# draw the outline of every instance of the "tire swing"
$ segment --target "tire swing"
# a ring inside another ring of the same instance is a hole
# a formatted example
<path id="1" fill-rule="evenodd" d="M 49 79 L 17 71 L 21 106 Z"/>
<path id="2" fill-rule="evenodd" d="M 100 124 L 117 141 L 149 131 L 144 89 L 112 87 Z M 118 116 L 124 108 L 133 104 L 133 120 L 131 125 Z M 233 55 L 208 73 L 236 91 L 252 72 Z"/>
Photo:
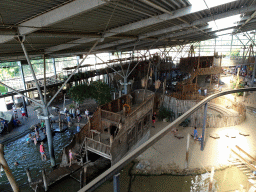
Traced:
<path id="1" fill-rule="evenodd" d="M 128 104 L 124 104 L 123 107 L 123 108 L 125 112 L 125 114 L 126 114 L 130 113 L 131 109 L 131 108 Z"/>

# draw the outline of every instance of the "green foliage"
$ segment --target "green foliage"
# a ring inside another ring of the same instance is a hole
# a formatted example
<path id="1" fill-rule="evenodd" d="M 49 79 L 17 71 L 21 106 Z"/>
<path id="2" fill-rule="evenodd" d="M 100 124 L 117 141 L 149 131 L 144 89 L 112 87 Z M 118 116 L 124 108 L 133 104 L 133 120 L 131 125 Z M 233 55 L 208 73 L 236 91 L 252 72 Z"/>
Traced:
<path id="1" fill-rule="evenodd" d="M 188 127 L 190 123 L 190 118 L 186 118 L 184 121 L 179 124 L 179 126 Z M 179 113 L 178 116 L 181 116 L 182 114 L 183 113 Z"/>
<path id="2" fill-rule="evenodd" d="M 159 119 L 164 120 L 162 119 L 174 117 L 175 115 L 173 111 L 171 110 L 169 110 L 163 106 L 161 106 L 159 110 L 159 114 L 158 115 Z"/>
<path id="3" fill-rule="evenodd" d="M 244 88 L 244 83 L 243 82 L 239 82 L 241 83 L 237 85 L 239 86 L 236 88 L 239 88 L 237 89 Z M 243 96 L 243 92 L 239 92 L 235 94 L 237 94 L 237 96 Z M 236 83 L 233 83 L 232 86 L 233 89 L 235 89 L 236 85 Z"/>
<path id="4" fill-rule="evenodd" d="M 0 93 L 2 94 L 7 92 L 7 90 L 4 86 L 0 85 Z"/>
<path id="5" fill-rule="evenodd" d="M 71 99 L 80 104 L 86 99 L 91 98 L 96 100 L 99 104 L 100 105 L 107 103 L 111 101 L 111 88 L 106 84 L 99 81 L 96 81 L 89 85 L 84 84 L 82 85 L 78 85 L 71 88 L 70 89 L 68 93 Z"/>

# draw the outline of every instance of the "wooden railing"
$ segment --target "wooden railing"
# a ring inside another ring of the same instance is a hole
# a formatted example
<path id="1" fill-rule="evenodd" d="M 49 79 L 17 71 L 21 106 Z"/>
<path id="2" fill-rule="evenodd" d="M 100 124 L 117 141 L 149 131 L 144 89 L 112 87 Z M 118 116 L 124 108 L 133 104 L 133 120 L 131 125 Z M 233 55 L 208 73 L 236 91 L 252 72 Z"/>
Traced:
<path id="1" fill-rule="evenodd" d="M 101 153 L 101 154 L 105 154 L 105 156 L 108 156 L 106 157 L 111 158 L 111 154 L 110 152 L 111 146 L 103 143 L 99 141 L 97 141 L 91 138 L 86 138 L 86 146 L 88 150 L 92 149 Z"/>
<path id="2" fill-rule="evenodd" d="M 121 115 L 119 114 L 104 110 L 101 110 L 101 118 L 104 119 L 111 120 L 109 121 L 119 122 L 121 118 Z"/>

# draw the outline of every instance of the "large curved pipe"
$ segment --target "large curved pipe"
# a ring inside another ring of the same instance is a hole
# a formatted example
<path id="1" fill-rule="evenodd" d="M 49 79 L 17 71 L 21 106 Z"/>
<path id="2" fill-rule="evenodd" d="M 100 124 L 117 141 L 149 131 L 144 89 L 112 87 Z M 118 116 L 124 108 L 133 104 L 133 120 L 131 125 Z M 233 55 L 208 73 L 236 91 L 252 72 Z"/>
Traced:
<path id="1" fill-rule="evenodd" d="M 256 87 L 249 87 L 251 88 L 247 88 L 232 90 L 225 91 L 211 95 L 200 102 L 186 112 L 171 123 L 165 127 L 159 132 L 153 136 L 147 141 L 134 150 L 124 157 L 122 159 L 107 170 L 92 181 L 87 185 L 78 191 L 79 192 L 92 191 L 116 174 L 126 165 L 145 151 L 166 135 L 167 133 L 171 131 L 171 128 L 179 124 L 184 120 L 191 115 L 205 104 L 214 99 L 221 96 L 233 93 L 243 92 L 256 91 Z"/>

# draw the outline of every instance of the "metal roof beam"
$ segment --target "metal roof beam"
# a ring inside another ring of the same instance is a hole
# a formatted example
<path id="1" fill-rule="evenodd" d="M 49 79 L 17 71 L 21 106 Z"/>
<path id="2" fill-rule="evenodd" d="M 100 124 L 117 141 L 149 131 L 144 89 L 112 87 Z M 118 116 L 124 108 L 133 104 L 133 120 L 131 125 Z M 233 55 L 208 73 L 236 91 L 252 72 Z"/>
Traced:
<path id="1" fill-rule="evenodd" d="M 102 0 L 93 0 L 95 1 L 87 0 L 76 0 L 69 3 L 55 9 L 33 18 L 25 22 L 24 22 L 17 26 L 18 28 L 18 34 L 21 35 L 26 35 L 38 30 L 39 30 L 44 27 L 49 26 L 56 23 L 61 21 L 72 17 L 85 12 L 103 5 L 108 3 Z M 0 34 L 0 43 L 3 43 L 13 39 L 16 36 L 1 36 Z"/>
<path id="2" fill-rule="evenodd" d="M 119 27 L 112 29 L 108 31 L 104 34 L 104 38 L 108 37 L 113 36 L 119 33 L 123 33 L 134 30 L 138 29 L 166 21 L 174 19 L 185 16 L 191 14 L 199 12 L 208 9 L 207 7 L 203 5 L 199 6 L 192 5 L 187 7 L 179 9 L 180 10 L 173 11 L 173 15 L 171 15 L 167 13 L 165 13 L 161 15 L 151 17 L 147 19 L 142 20 L 134 23 L 129 24 Z M 48 53 L 56 51 L 59 51 L 63 49 L 66 49 L 66 45 L 62 47 L 61 45 L 57 47 L 55 48 L 57 49 L 51 48 L 44 50 Z M 218 6 L 222 4 L 224 3 L 217 3 L 212 6 Z M 81 43 L 85 42 L 84 41 L 83 37 L 81 40 Z M 68 42 L 67 44 L 72 44 L 72 42 Z M 76 43 L 79 43 L 79 40 L 77 40 Z M 67 47 L 69 48 L 72 46 L 71 45 Z M 77 46 L 77 44 L 72 45 L 75 46 Z M 234 1 L 236 0 L 232 0 Z"/>
<path id="3" fill-rule="evenodd" d="M 165 34 L 175 31 L 183 29 L 188 27 L 195 26 L 207 23 L 208 22 L 219 19 L 242 13 L 251 11 L 256 9 L 256 5 L 253 6 L 240 8 L 241 9 L 234 10 L 219 14 L 213 16 L 212 18 L 211 16 L 206 18 L 200 19 L 195 21 L 190 24 L 185 23 L 180 25 L 177 25 L 173 27 L 171 27 L 164 29 L 148 33 L 141 35 L 137 38 L 140 40 L 144 39 L 148 37 L 153 36 Z M 132 44 L 131 43 L 129 47 L 131 47 L 134 45 Z M 128 46 L 127 44 L 126 47 Z"/>

